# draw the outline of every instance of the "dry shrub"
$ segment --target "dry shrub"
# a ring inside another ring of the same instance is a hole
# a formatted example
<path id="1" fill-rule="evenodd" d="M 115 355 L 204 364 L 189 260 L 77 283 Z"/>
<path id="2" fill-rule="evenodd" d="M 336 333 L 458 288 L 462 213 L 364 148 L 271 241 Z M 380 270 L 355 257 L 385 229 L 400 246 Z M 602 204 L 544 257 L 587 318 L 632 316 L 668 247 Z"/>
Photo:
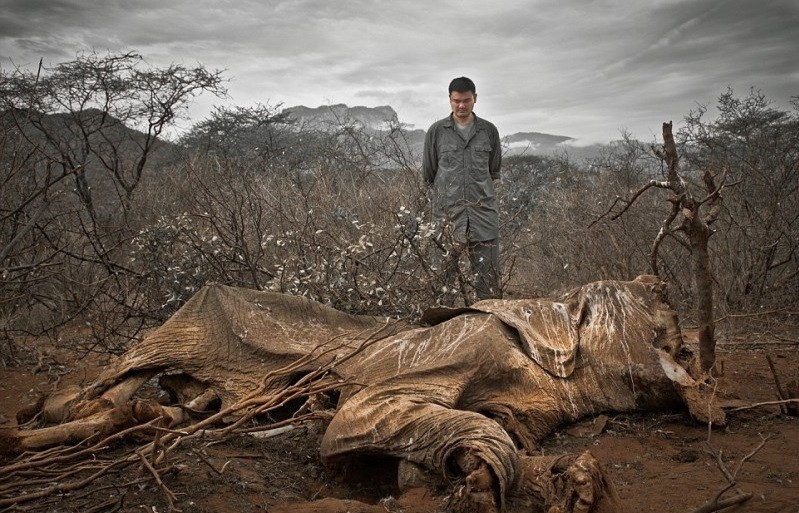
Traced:
<path id="1" fill-rule="evenodd" d="M 161 301 L 166 306 L 177 307 L 208 281 L 306 296 L 346 311 L 373 314 L 400 315 L 413 314 L 434 300 L 432 283 L 435 277 L 425 265 L 434 231 L 425 211 L 426 203 L 417 174 L 409 170 L 363 170 L 356 172 L 320 169 L 289 170 L 278 165 L 263 166 L 246 159 L 213 160 L 205 158 L 188 159 L 174 175 L 169 187 L 181 202 L 171 215 L 164 215 L 134 238 L 132 256 L 140 272 L 148 278 L 151 301 Z"/>

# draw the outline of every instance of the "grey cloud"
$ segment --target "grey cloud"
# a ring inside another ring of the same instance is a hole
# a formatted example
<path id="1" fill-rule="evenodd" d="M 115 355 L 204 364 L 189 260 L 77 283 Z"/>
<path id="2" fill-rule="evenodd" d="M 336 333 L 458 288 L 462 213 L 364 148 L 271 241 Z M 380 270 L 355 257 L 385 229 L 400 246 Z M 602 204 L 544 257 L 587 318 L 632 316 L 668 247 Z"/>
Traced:
<path id="1" fill-rule="evenodd" d="M 614 137 L 622 125 L 645 134 L 658 129 L 663 116 L 682 116 L 698 102 L 713 101 L 728 84 L 742 90 L 752 85 L 783 95 L 796 88 L 796 45 L 799 40 L 799 7 L 794 0 L 673 0 L 669 1 L 577 0 L 571 2 L 515 0 L 491 3 L 478 0 L 403 1 L 361 0 L 334 2 L 327 0 L 185 0 L 133 2 L 89 0 L 0 0 L 0 65 L 38 62 L 39 56 L 57 62 L 73 58 L 78 50 L 138 50 L 152 63 L 189 62 L 229 70 L 231 94 L 240 102 L 330 103 L 351 102 L 393 105 L 401 120 L 423 127 L 447 112 L 445 86 L 453 76 L 464 74 L 477 80 L 480 112 L 497 122 L 502 132 L 541 130 L 575 136 Z"/>

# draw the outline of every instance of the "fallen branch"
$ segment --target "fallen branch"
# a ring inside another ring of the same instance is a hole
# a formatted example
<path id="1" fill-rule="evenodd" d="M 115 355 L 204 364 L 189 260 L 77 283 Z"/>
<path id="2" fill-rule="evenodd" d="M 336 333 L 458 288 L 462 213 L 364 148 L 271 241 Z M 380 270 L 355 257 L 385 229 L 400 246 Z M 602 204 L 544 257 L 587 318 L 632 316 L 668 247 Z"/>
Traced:
<path id="1" fill-rule="evenodd" d="M 723 495 L 737 485 L 737 475 L 742 468 L 744 463 L 750 459 L 765 446 L 771 435 L 762 438 L 760 443 L 754 449 L 744 456 L 739 461 L 734 471 L 731 472 L 723 461 L 721 450 L 716 450 L 708 440 L 706 450 L 715 460 L 719 469 L 724 475 L 728 482 L 715 496 L 713 499 L 702 506 L 692 511 L 691 513 L 709 513 L 721 510 L 745 502 L 751 498 L 753 494 L 744 492 L 738 489 L 738 495 L 726 499 L 722 499 Z"/>
<path id="2" fill-rule="evenodd" d="M 774 380 L 776 388 L 777 395 L 779 399 L 783 401 L 789 398 L 788 394 L 784 392 L 778 374 L 777 374 L 775 365 L 770 355 L 766 354 L 765 356 Z M 787 409 L 784 404 L 780 404 L 780 410 L 783 414 L 787 414 Z"/>
<path id="3" fill-rule="evenodd" d="M 192 453 L 196 456 L 212 470 L 215 474 L 219 475 L 223 474 L 227 466 L 230 462 L 230 459 L 223 465 L 221 469 L 217 469 L 201 451 L 193 450 Z"/>
<path id="4" fill-rule="evenodd" d="M 691 513 L 709 513 L 717 511 L 746 502 L 753 496 L 751 493 L 743 493 L 727 499 L 712 501 L 692 511 Z"/>
<path id="5" fill-rule="evenodd" d="M 730 487 L 734 485 L 735 481 L 735 477 L 729 470 L 726 466 L 723 461 L 722 454 L 722 450 L 715 450 L 709 442 L 707 442 L 708 448 L 706 452 L 712 456 L 713 456 L 717 464 L 717 466 L 724 475 L 728 482 L 728 486 L 727 486 L 721 491 L 719 495 L 727 491 Z M 718 495 L 714 501 L 718 500 L 719 496 Z"/>
<path id="6" fill-rule="evenodd" d="M 764 406 L 781 405 L 788 404 L 792 403 L 799 404 L 799 398 L 793 398 L 791 399 L 779 400 L 762 402 L 758 403 L 754 403 L 750 405 L 733 408 L 726 411 L 730 412 L 734 412 L 746 410 Z"/>
<path id="7" fill-rule="evenodd" d="M 761 443 L 754 449 L 740 460 L 732 476 L 736 476 L 741 469 L 744 463 L 760 451 L 764 447 L 766 443 L 771 437 L 771 435 L 766 436 L 762 438 Z"/>
<path id="8" fill-rule="evenodd" d="M 118 511 L 122 508 L 124 497 L 123 495 L 119 495 L 116 497 L 114 497 L 103 502 L 101 502 L 90 508 L 85 510 L 84 513 L 112 513 Z"/>
<path id="9" fill-rule="evenodd" d="M 134 433 L 152 429 L 154 424 L 160 421 L 160 419 L 153 419 L 152 421 L 132 427 L 109 436 L 88 447 L 81 449 L 81 443 L 74 447 L 57 447 L 45 450 L 39 453 L 32 453 L 27 458 L 0 468 L 0 478 L 9 479 L 17 473 L 23 470 L 37 468 L 43 468 L 65 463 L 83 458 L 91 458 L 114 443 Z"/>
<path id="10" fill-rule="evenodd" d="M 87 477 L 79 481 L 64 483 L 56 483 L 51 486 L 33 493 L 25 494 L 5 499 L 0 499 L 0 506 L 10 506 L 45 498 L 58 493 L 63 493 L 81 489 L 113 470 L 127 466 L 132 463 L 128 461 L 118 459 Z"/>
<path id="11" fill-rule="evenodd" d="M 715 322 L 719 323 L 725 320 L 730 319 L 742 318 L 757 317 L 767 317 L 775 314 L 782 313 L 792 314 L 791 310 L 786 307 L 780 308 L 764 311 L 748 313 L 734 314 L 727 314 L 715 320 Z"/>
<path id="12" fill-rule="evenodd" d="M 769 331 L 764 333 L 764 335 L 770 335 L 775 338 L 779 341 L 786 344 L 791 345 L 799 345 L 799 339 L 795 339 L 779 335 L 771 331 Z"/>
<path id="13" fill-rule="evenodd" d="M 148 460 L 146 456 L 141 452 L 138 453 L 139 458 L 143 465 L 152 476 L 159 488 L 167 499 L 168 505 L 168 511 L 178 513 L 182 511 L 176 507 L 174 502 L 177 497 L 163 482 L 158 471 L 155 468 Z"/>

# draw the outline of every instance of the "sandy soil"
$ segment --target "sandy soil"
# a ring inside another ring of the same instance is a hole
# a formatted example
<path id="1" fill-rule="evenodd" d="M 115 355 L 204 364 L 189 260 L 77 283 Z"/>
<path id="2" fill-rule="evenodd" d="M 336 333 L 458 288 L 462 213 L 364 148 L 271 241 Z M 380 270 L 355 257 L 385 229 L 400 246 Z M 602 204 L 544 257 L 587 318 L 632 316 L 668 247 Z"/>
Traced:
<path id="1" fill-rule="evenodd" d="M 769 355 L 783 384 L 799 380 L 799 346 L 794 342 L 746 341 L 746 345 L 733 341 L 720 341 L 718 358 L 723 364 L 724 374 L 719 380 L 719 397 L 727 406 L 729 427 L 711 431 L 692 422 L 684 412 L 631 415 L 608 414 L 564 428 L 546 440 L 540 451 L 545 455 L 590 450 L 606 468 L 628 513 L 643 512 L 691 513 L 714 497 L 729 484 L 722 467 L 736 480 L 723 499 L 745 493 L 753 495 L 744 505 L 724 511 L 799 513 L 799 421 L 776 405 L 749 407 L 753 404 L 776 400 L 775 383 L 765 355 Z M 196 440 L 176 450 L 160 472 L 163 488 L 138 464 L 93 480 L 89 486 L 22 504 L 20 510 L 58 512 L 169 512 L 168 493 L 174 494 L 173 511 L 229 513 L 254 511 L 316 513 L 348 512 L 415 513 L 444 511 L 447 490 L 432 491 L 416 489 L 401 495 L 396 488 L 396 476 L 392 466 L 376 461 L 343 470 L 324 468 L 316 453 L 324 425 L 308 424 L 268 439 L 239 434 L 221 443 Z M 86 382 L 95 375 L 98 367 L 89 360 L 75 361 L 74 354 L 40 349 L 21 359 L 25 366 L 0 369 L 0 427 L 13 426 L 16 411 L 55 386 Z M 116 457 L 133 446 L 129 443 L 94 455 L 97 460 Z M 4 487 L 0 473 L 0 504 L 15 494 Z M 51 479 L 69 483 L 70 476 L 55 475 Z M 30 491 L 48 486 L 47 480 L 29 488 Z"/>

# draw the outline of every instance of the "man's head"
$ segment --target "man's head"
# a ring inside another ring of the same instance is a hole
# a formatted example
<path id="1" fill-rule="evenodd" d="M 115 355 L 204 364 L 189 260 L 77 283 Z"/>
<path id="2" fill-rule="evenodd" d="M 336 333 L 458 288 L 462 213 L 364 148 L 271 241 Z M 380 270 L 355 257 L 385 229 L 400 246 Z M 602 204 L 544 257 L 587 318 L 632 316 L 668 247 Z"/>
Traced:
<path id="1" fill-rule="evenodd" d="M 475 83 L 467 77 L 459 77 L 452 80 L 449 85 L 449 95 L 450 103 L 453 115 L 456 120 L 461 123 L 471 122 L 474 105 L 477 99 Z"/>

